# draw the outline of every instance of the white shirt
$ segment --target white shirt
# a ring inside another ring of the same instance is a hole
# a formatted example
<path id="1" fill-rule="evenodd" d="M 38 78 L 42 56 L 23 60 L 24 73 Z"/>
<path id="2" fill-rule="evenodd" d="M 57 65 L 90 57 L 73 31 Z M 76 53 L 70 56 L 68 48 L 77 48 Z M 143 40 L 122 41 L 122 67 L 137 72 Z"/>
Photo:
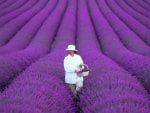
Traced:
<path id="1" fill-rule="evenodd" d="M 77 84 L 75 83 L 78 81 L 83 81 L 83 77 L 81 77 L 77 76 L 77 73 L 75 73 L 75 69 L 78 69 L 78 67 L 82 62 L 83 64 L 83 61 L 80 55 L 74 54 L 74 56 L 71 56 L 69 53 L 64 59 L 64 63 L 65 77 L 65 83 Z"/>

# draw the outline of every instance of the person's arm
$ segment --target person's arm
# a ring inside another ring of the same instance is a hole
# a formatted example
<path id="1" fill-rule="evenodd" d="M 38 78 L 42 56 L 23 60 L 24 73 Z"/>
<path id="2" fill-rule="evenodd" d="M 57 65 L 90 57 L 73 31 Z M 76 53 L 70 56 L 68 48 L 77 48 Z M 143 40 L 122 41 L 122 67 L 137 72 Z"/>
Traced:
<path id="1" fill-rule="evenodd" d="M 83 60 L 81 56 L 79 56 L 80 64 L 80 65 L 84 64 Z"/>
<path id="2" fill-rule="evenodd" d="M 64 59 L 64 69 L 66 72 L 70 72 L 74 73 L 75 71 L 74 67 L 73 69 L 71 65 L 70 67 L 70 65 L 67 61 L 67 59 Z"/>

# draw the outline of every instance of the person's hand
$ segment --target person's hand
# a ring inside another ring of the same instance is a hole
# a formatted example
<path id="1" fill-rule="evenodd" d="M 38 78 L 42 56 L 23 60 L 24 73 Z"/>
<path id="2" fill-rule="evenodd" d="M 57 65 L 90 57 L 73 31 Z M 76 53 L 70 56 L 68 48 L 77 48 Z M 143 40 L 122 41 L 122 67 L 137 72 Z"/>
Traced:
<path id="1" fill-rule="evenodd" d="M 80 67 L 84 65 L 82 62 L 79 66 L 80 66 Z"/>
<path id="2" fill-rule="evenodd" d="M 76 73 L 79 71 L 75 70 L 75 74 Z"/>
<path id="3" fill-rule="evenodd" d="M 80 71 L 77 69 L 76 68 L 75 73 L 78 73 Z"/>

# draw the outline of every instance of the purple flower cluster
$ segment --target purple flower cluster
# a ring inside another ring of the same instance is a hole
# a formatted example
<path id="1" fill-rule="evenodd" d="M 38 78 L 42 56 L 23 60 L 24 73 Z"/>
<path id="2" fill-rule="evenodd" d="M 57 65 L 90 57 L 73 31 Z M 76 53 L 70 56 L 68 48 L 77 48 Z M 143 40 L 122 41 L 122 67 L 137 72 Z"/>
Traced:
<path id="1" fill-rule="evenodd" d="M 42 25 L 43 23 L 53 10 L 55 8 L 57 0 L 53 0 L 55 1 L 49 1 L 45 7 L 29 21 L 18 33 L 14 36 L 13 37 L 9 42 L 0 48 L 0 54 L 2 54 L 15 51 L 20 50 L 26 47 L 29 43 L 34 37 L 36 33 L 37 33 L 39 29 Z M 0 21 L 0 24 L 2 19 L 3 21 L 2 17 Z M 19 12 L 21 12 L 20 9 Z M 7 19 L 9 18 L 7 17 L 6 17 Z M 4 18 L 5 21 L 6 19 Z M 16 12 L 15 13 L 16 15 Z"/>
<path id="2" fill-rule="evenodd" d="M 149 11 L 150 9 L 149 5 L 144 2 L 145 1 L 138 0 L 134 0 L 139 6 L 140 7 L 141 5 L 142 10 L 146 10 Z"/>
<path id="3" fill-rule="evenodd" d="M 32 0 L 26 3 L 21 7 L 18 8 L 14 10 L 10 10 L 12 11 L 2 16 L 0 20 L 0 26 L 2 26 L 11 20 L 20 15 L 31 8 L 33 8 L 31 7 L 37 3 L 37 0 Z"/>
<path id="4" fill-rule="evenodd" d="M 13 36 L 15 34 L 28 22 L 31 18 L 35 15 L 43 8 L 44 8 L 44 7 L 48 1 L 49 0 L 39 0 L 39 2 L 38 2 L 29 10 L 28 10 L 19 16 L 18 16 L 15 18 L 11 20 L 2 26 L 1 25 L 0 35 L 1 39 L 0 42 L 0 46 L 1 46 L 8 42 Z"/>
<path id="5" fill-rule="evenodd" d="M 125 3 L 131 7 L 136 11 L 142 15 L 149 18 L 150 16 L 149 11 L 148 10 L 144 10 L 146 9 L 141 7 L 137 4 L 139 0 L 136 1 L 136 2 L 133 0 L 134 1 L 125 0 Z M 139 15 L 138 17 L 140 18 Z M 150 25 L 145 25 L 148 26 Z M 137 17 L 137 19 L 138 19 L 138 18 Z"/>
<path id="6" fill-rule="evenodd" d="M 129 28 L 139 35 L 139 37 L 149 45 L 150 45 L 150 37 L 149 39 L 150 33 L 150 29 L 146 29 L 148 28 L 145 26 L 130 15 L 121 8 L 120 7 L 115 1 L 116 0 L 106 0 L 107 3 L 111 10 L 123 21 L 124 21 Z M 149 24 L 149 21 L 148 22 Z"/>
<path id="7" fill-rule="evenodd" d="M 126 47 L 130 50 L 134 52 L 149 56 L 150 54 L 150 46 L 149 46 L 142 40 L 138 37 L 138 35 L 129 28 L 123 23 L 123 21 L 118 18 L 111 10 L 107 5 L 105 1 L 101 0 L 102 1 L 98 1 L 99 8 L 101 12 L 102 12 L 106 19 L 110 24 L 110 25 L 114 30 L 118 36 L 120 40 L 123 44 Z"/>
<path id="8" fill-rule="evenodd" d="M 17 0 L 8 0 L 10 1 L 3 0 L 4 2 L 3 1 L 0 5 L 0 9 L 4 9 L 7 8 L 17 2 Z M 2 0 L 1 0 L 1 1 L 2 1 Z"/>
<path id="9" fill-rule="evenodd" d="M 128 0 L 121 1 L 121 2 L 117 0 L 116 1 L 116 3 L 126 12 L 137 20 L 141 23 L 148 28 L 150 28 L 150 22 L 148 17 L 150 16 L 150 14 L 149 14 L 145 11 L 142 13 L 141 14 L 139 10 L 138 12 L 139 7 L 138 6 L 137 8 L 135 3 L 134 5 L 134 2 L 130 2 L 132 1 L 129 2 Z M 134 7 L 131 8 L 130 6 L 131 4 L 135 6 Z M 134 9 L 135 8 L 136 6 L 136 10 L 136 12 Z M 146 16 L 147 14 L 147 18 Z"/>
<path id="10" fill-rule="evenodd" d="M 17 0 L 19 1 L 15 1 L 17 2 L 11 5 L 7 8 L 5 8 L 0 12 L 0 16 L 2 16 L 8 14 L 10 12 L 15 10 L 16 9 L 21 7 L 29 1 L 24 0 L 20 1 L 22 0 Z"/>

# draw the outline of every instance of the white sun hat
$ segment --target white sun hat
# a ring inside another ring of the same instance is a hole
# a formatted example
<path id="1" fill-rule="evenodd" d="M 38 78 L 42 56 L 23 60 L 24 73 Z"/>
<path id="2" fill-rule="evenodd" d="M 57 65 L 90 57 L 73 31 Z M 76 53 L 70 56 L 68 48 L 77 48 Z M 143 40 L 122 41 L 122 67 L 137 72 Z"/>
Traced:
<path id="1" fill-rule="evenodd" d="M 67 45 L 69 46 L 65 49 L 68 50 L 78 51 L 75 47 L 75 45 L 71 44 L 72 45 Z"/>

